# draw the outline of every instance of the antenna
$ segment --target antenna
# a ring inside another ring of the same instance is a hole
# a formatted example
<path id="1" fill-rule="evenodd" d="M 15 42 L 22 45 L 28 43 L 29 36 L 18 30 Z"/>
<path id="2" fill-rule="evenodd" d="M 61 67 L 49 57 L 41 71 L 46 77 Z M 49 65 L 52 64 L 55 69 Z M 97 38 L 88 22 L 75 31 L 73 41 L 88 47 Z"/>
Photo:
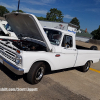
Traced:
<path id="1" fill-rule="evenodd" d="M 18 0 L 18 8 L 17 12 L 19 12 L 19 10 L 20 0 Z"/>

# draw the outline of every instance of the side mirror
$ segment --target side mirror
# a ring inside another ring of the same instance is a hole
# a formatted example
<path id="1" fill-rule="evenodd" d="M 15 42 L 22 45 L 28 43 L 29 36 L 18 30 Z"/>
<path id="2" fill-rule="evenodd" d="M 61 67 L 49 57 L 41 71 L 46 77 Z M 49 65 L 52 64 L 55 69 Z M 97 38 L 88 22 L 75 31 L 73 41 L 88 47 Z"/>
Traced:
<path id="1" fill-rule="evenodd" d="M 66 49 L 70 47 L 69 45 L 66 45 L 64 49 Z"/>

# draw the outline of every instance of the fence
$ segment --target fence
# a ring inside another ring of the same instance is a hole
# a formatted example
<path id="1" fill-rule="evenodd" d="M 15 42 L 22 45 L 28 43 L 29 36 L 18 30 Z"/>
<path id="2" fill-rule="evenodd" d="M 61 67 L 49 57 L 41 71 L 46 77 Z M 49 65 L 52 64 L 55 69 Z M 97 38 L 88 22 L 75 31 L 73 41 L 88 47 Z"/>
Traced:
<path id="1" fill-rule="evenodd" d="M 90 39 L 89 42 L 95 44 L 100 45 L 100 40 Z"/>

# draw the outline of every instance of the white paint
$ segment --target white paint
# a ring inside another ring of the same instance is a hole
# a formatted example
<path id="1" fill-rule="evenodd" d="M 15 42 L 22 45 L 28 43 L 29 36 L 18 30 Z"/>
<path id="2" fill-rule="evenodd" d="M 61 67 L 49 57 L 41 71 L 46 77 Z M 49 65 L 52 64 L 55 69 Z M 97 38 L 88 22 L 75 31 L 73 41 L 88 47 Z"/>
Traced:
<path id="1" fill-rule="evenodd" d="M 4 27 L 7 23 L 8 22 L 3 20 L 1 21 L 0 21 L 3 26 L 4 24 Z"/>
<path id="2" fill-rule="evenodd" d="M 8 31 L 5 29 L 5 25 L 7 24 L 7 21 L 0 21 L 0 28 L 5 34 L 9 34 L 9 36 L 0 36 L 0 39 L 18 39 L 14 32 Z"/>

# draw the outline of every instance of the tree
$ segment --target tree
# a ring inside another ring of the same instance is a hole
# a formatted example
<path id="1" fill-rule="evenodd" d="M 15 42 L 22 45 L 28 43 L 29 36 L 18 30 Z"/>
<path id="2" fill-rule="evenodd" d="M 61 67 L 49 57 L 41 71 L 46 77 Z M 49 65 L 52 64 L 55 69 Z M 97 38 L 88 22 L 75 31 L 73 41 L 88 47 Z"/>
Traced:
<path id="1" fill-rule="evenodd" d="M 20 10 L 19 11 L 19 12 L 24 13 L 24 11 Z M 12 12 L 17 12 L 17 10 L 13 10 Z"/>
<path id="2" fill-rule="evenodd" d="M 80 22 L 79 21 L 76 17 L 74 18 L 69 22 L 71 23 L 78 26 L 78 29 L 80 29 Z"/>
<path id="3" fill-rule="evenodd" d="M 59 10 L 56 9 L 58 8 L 54 8 L 52 9 L 51 7 L 50 12 L 47 12 L 46 18 L 49 22 L 50 21 L 63 22 L 63 17 L 64 17 L 61 11 Z"/>
<path id="4" fill-rule="evenodd" d="M 98 29 L 91 32 L 91 35 L 93 36 L 93 40 L 94 39 L 100 40 L 100 24 Z"/>
<path id="5" fill-rule="evenodd" d="M 0 15 L 2 18 L 4 14 L 5 14 L 10 12 L 5 8 L 7 7 L 1 6 L 0 7 Z"/>
<path id="6" fill-rule="evenodd" d="M 41 16 L 42 17 L 38 17 L 36 16 L 38 20 L 42 20 L 46 21 L 47 19 Z"/>

